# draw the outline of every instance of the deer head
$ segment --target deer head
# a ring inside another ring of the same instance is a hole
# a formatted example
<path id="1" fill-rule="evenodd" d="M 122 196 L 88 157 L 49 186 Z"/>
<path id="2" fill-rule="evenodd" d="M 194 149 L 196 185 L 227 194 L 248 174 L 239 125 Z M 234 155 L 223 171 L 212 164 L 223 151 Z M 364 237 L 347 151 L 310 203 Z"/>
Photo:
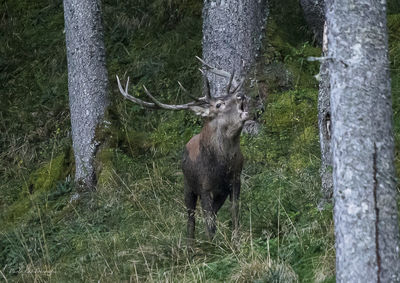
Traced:
<path id="1" fill-rule="evenodd" d="M 126 83 L 125 90 L 122 86 L 118 76 L 116 76 L 120 92 L 125 98 L 135 103 L 144 107 L 154 109 L 177 110 L 190 110 L 197 115 L 207 118 L 208 121 L 214 121 L 213 123 L 225 129 L 231 134 L 241 130 L 245 121 L 249 119 L 249 115 L 246 109 L 246 97 L 239 92 L 244 83 L 244 79 L 237 83 L 234 78 L 234 73 L 231 74 L 225 71 L 216 69 L 207 64 L 201 59 L 197 57 L 204 65 L 206 69 L 220 76 L 229 77 L 229 82 L 226 89 L 226 96 L 215 98 L 211 97 L 209 83 L 207 78 L 204 74 L 204 71 L 200 69 L 204 76 L 206 83 L 206 96 L 199 98 L 195 98 L 184 88 L 180 82 L 178 82 L 180 88 L 194 101 L 184 104 L 175 105 L 173 104 L 165 104 L 157 100 L 148 90 L 144 85 L 143 87 L 145 92 L 152 102 L 148 102 L 132 96 L 128 93 L 129 81 L 129 76 Z"/>

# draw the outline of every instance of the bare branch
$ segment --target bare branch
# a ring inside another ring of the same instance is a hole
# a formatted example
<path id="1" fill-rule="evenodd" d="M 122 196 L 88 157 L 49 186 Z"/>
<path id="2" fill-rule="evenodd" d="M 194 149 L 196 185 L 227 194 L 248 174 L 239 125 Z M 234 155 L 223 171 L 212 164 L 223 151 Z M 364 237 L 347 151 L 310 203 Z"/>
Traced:
<path id="1" fill-rule="evenodd" d="M 329 60 L 333 60 L 333 57 L 324 56 L 322 57 L 317 57 L 309 56 L 308 58 L 307 56 L 307 61 L 308 61 L 312 62 L 317 61 L 321 62 Z"/>

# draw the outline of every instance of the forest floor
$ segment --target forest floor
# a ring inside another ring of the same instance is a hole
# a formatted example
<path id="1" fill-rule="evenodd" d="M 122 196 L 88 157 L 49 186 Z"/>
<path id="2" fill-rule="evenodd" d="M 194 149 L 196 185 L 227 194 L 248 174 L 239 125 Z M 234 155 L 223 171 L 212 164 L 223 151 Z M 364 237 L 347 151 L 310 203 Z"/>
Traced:
<path id="1" fill-rule="evenodd" d="M 114 76 L 131 77 L 133 94 L 141 96 L 143 83 L 162 100 L 171 103 L 180 103 L 188 100 L 179 90 L 178 80 L 195 95 L 201 95 L 201 80 L 195 55 L 201 55 L 201 0 L 104 1 L 103 10 L 112 106 L 107 118 L 111 121 L 108 136 L 108 146 L 101 156 L 102 166 L 97 192 L 83 194 L 77 199 L 72 175 L 73 171 L 68 103 L 67 76 L 62 4 L 62 0 L 14 1 L 5 0 L 0 7 L 0 97 L 0 280 L 11 282 L 187 282 L 335 282 L 335 259 L 332 208 L 329 204 L 319 211 L 320 185 L 319 174 L 320 160 L 317 115 L 318 82 L 314 78 L 320 68 L 316 62 L 307 62 L 307 56 L 320 56 L 320 48 L 313 43 L 296 0 L 287 1 L 284 5 L 277 0 L 271 2 L 264 43 L 257 64 L 251 74 L 257 83 L 245 86 L 249 95 L 262 101 L 264 106 L 254 113 L 260 122 L 260 134 L 256 136 L 242 135 L 241 144 L 246 163 L 242 175 L 240 240 L 238 246 L 232 245 L 229 199 L 219 212 L 217 234 L 212 242 L 207 241 L 200 209 L 196 214 L 196 237 L 195 252 L 189 256 L 186 250 L 186 214 L 183 202 L 183 178 L 180 167 L 180 160 L 184 144 L 201 129 L 202 120 L 189 113 L 145 110 L 124 100 L 118 92 Z M 391 4 L 388 16 L 397 172 L 400 172 L 400 8 Z"/>

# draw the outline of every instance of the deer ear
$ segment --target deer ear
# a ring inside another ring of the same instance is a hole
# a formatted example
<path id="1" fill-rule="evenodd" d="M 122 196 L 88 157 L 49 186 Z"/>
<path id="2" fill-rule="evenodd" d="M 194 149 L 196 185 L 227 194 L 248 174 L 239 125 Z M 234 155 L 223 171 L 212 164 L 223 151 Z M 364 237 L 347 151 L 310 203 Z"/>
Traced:
<path id="1" fill-rule="evenodd" d="M 190 106 L 190 108 L 195 114 L 200 116 L 205 117 L 209 116 L 210 114 L 209 108 L 206 108 L 198 106 Z"/>

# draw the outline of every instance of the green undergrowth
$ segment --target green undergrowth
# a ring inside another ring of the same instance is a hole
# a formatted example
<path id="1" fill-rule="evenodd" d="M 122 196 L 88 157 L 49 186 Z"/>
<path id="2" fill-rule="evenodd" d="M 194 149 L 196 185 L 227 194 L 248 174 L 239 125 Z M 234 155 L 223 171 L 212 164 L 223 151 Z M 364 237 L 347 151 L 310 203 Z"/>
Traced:
<path id="1" fill-rule="evenodd" d="M 52 194 L 52 190 L 55 188 L 59 181 L 67 178 L 71 173 L 71 158 L 68 151 L 67 153 L 62 153 L 52 159 L 47 163 L 30 174 L 28 181 L 22 184 L 22 189 L 18 195 L 16 200 L 4 210 L 0 219 L 3 228 L 16 223 L 20 220 L 20 218 L 30 213 L 34 206 L 35 201 Z"/>
<path id="2" fill-rule="evenodd" d="M 97 134 L 97 139 L 107 141 L 98 156 L 98 187 L 96 192 L 78 192 L 73 182 L 67 91 L 67 80 L 61 0 L 41 1 L 6 1 L 0 5 L 0 73 L 2 102 L 0 106 L 0 210 L 0 278 L 13 282 L 316 282 L 334 282 L 335 259 L 331 205 L 321 212 L 317 208 L 319 197 L 319 153 L 317 115 L 317 82 L 314 77 L 318 72 L 318 63 L 306 61 L 307 56 L 319 56 L 321 50 L 313 44 L 297 1 L 271 1 L 271 14 L 256 74 L 258 83 L 248 91 L 253 96 L 265 90 L 263 111 L 259 111 L 260 134 L 256 136 L 242 135 L 241 146 L 246 160 L 242 176 L 241 203 L 241 233 L 237 245 L 231 241 L 231 220 L 228 199 L 218 214 L 218 227 L 215 239 L 211 242 L 207 241 L 201 209 L 196 210 L 196 241 L 193 254 L 186 250 L 186 213 L 183 201 L 183 177 L 180 166 L 181 153 L 185 143 L 200 130 L 202 121 L 190 113 L 146 110 L 123 99 L 116 88 L 115 74 L 124 82 L 130 76 L 130 93 L 143 99 L 143 84 L 161 100 L 170 103 L 183 103 L 191 100 L 178 89 L 178 80 L 196 96 L 200 95 L 201 79 L 194 55 L 201 55 L 201 1 L 187 0 L 167 0 L 103 1 L 104 21 L 112 106 L 106 116 L 107 124 Z M 396 149 L 399 153 L 399 63 L 398 14 L 391 13 L 388 18 L 390 45 Z"/>

